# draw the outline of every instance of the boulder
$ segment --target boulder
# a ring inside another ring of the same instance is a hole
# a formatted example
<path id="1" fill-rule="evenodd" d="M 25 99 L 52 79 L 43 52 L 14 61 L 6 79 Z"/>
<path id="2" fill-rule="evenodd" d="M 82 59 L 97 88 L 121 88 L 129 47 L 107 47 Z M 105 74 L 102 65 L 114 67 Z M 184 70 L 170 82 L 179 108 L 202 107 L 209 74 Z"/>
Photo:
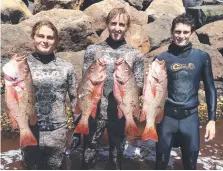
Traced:
<path id="1" fill-rule="evenodd" d="M 51 9 L 53 10 L 43 11 L 38 13 L 31 18 L 24 21 L 19 24 L 26 32 L 30 34 L 33 26 L 36 22 L 43 20 L 49 20 L 55 25 L 58 30 L 59 34 L 59 44 L 57 47 L 57 51 L 80 51 L 85 49 L 88 45 L 92 44 L 97 41 L 98 37 L 96 33 L 92 28 L 92 19 L 81 11 L 77 10 L 55 9 Z"/>
<path id="2" fill-rule="evenodd" d="M 84 10 L 93 4 L 97 3 L 103 0 L 84 0 L 84 1 L 80 7 L 80 10 Z"/>
<path id="3" fill-rule="evenodd" d="M 183 4 L 185 8 L 199 6 L 203 4 L 203 0 L 183 0 Z"/>
<path id="4" fill-rule="evenodd" d="M 150 44 L 152 50 L 157 48 L 168 43 L 170 43 L 171 39 L 171 33 L 170 28 L 171 30 L 171 25 L 172 21 L 167 19 L 156 19 L 155 21 L 149 24 L 144 25 L 143 28 L 143 29 L 149 38 Z"/>
<path id="5" fill-rule="evenodd" d="M 148 37 L 145 33 L 142 26 L 135 24 L 131 24 L 131 25 L 127 32 L 126 33 L 125 38 L 127 43 L 133 47 L 137 49 L 143 54 L 148 53 L 150 49 L 150 43 L 148 39 Z M 109 35 L 107 27 L 102 33 L 100 37 L 100 42 L 101 42 L 107 39 Z"/>
<path id="6" fill-rule="evenodd" d="M 197 43 L 193 44 L 193 47 L 199 49 L 200 49 L 206 52 L 210 55 L 212 63 L 212 67 L 214 78 L 215 80 L 219 80 L 223 78 L 223 57 L 220 52 L 213 47 L 205 44 L 200 43 Z"/>
<path id="7" fill-rule="evenodd" d="M 57 56 L 64 59 L 69 62 L 73 65 L 77 74 L 77 77 L 79 83 L 82 77 L 82 71 L 84 59 L 84 55 L 85 51 L 83 49 L 82 51 L 76 52 L 60 52 L 56 53 Z"/>
<path id="8" fill-rule="evenodd" d="M 168 0 L 153 0 L 149 7 L 145 11 L 147 15 L 153 16 L 155 18 L 167 18 L 171 20 L 177 16 L 185 12 L 185 8 L 184 8 L 182 0 L 171 0 L 171 2 Z"/>
<path id="9" fill-rule="evenodd" d="M 204 25 L 218 20 L 222 20 L 223 18 L 223 5 L 206 5 L 204 6 L 190 7 L 186 10 L 188 14 L 192 16 L 195 20 L 196 27 L 199 28 Z"/>
<path id="10" fill-rule="evenodd" d="M 25 4 L 22 0 L 2 0 L 1 3 L 1 23 L 18 24 L 19 22 L 32 16 L 32 14 Z"/>
<path id="11" fill-rule="evenodd" d="M 90 16 L 94 19 L 93 28 L 99 32 L 100 34 L 106 27 L 106 18 L 108 14 L 113 8 L 118 7 L 124 7 L 129 14 L 130 14 L 131 20 L 132 23 L 142 25 L 147 23 L 148 19 L 148 17 L 145 12 L 141 11 L 137 11 L 134 7 L 132 7 L 126 2 L 122 2 L 118 0 L 105 0 L 98 3 L 92 5 L 84 11 L 86 14 Z"/>
<path id="12" fill-rule="evenodd" d="M 212 23 L 210 23 L 204 26 L 197 30 L 196 29 L 196 34 L 197 34 L 199 39 L 201 43 L 210 45 L 215 49 L 220 50 L 218 51 L 223 52 L 223 20 L 219 20 Z"/>
<path id="13" fill-rule="evenodd" d="M 138 10 L 142 10 L 142 11 L 146 10 L 152 1 L 153 0 L 124 0 L 127 2 L 132 6 Z"/>
<path id="14" fill-rule="evenodd" d="M 78 10 L 82 4 L 84 0 L 35 0 L 34 4 L 34 8 L 33 13 L 35 14 L 41 11 L 44 11 L 49 10 L 54 8 L 69 9 L 76 9 Z"/>
<path id="15" fill-rule="evenodd" d="M 1 63 L 3 64 L 16 53 L 19 55 L 30 55 L 33 50 L 32 41 L 30 37 L 23 29 L 23 28 L 18 25 L 5 24 L 1 24 L 1 32 L 3 36 L 2 35 L 1 42 Z"/>

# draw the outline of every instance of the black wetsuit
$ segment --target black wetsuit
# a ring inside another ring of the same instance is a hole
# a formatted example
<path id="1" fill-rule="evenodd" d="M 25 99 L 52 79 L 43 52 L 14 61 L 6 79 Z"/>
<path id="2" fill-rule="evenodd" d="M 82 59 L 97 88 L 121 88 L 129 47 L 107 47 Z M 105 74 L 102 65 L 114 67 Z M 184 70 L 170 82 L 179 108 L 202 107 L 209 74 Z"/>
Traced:
<path id="1" fill-rule="evenodd" d="M 216 105 L 217 101 L 214 83 L 210 56 L 205 52 L 197 49 L 193 49 L 191 43 L 183 47 L 179 47 L 173 43 L 169 46 L 169 50 L 157 56 L 158 60 L 165 60 L 166 64 L 168 79 L 168 98 L 165 104 L 164 112 L 165 114 L 163 119 L 159 125 L 158 123 L 158 136 L 159 140 L 156 146 L 156 169 L 166 169 L 169 159 L 171 148 L 176 145 L 181 147 L 184 169 L 196 169 L 196 165 L 200 146 L 199 123 L 198 112 L 197 107 L 199 103 L 198 96 L 198 92 L 200 81 L 203 80 L 208 108 L 208 116 L 209 120 L 216 120 Z"/>

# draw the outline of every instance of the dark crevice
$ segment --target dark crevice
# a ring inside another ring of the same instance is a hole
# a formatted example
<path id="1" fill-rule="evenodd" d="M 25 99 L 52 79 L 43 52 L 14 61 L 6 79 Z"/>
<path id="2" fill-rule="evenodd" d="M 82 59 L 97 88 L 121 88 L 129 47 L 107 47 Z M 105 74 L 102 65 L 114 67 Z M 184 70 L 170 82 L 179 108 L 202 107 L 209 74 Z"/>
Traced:
<path id="1" fill-rule="evenodd" d="M 221 49 L 219 49 L 219 51 L 223 57 L 223 48 Z"/>
<path id="2" fill-rule="evenodd" d="M 210 42 L 208 35 L 204 34 L 197 34 L 198 38 L 200 42 L 201 43 L 211 45 Z"/>

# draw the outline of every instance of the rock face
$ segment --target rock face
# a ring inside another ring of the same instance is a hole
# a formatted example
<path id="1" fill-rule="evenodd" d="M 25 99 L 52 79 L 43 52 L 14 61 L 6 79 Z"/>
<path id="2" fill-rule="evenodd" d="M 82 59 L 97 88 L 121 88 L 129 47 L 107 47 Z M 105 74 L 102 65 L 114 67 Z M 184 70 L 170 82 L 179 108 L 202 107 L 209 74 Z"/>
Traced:
<path id="1" fill-rule="evenodd" d="M 57 51 L 76 51 L 85 50 L 85 49 L 88 45 L 92 44 L 97 41 L 98 37 L 94 30 L 92 28 L 92 20 L 89 16 L 85 15 L 82 11 L 77 10 L 55 9 L 51 9 L 53 10 L 39 12 L 39 13 L 35 15 L 31 18 L 22 22 L 19 24 L 26 32 L 30 34 L 33 26 L 36 22 L 46 19 L 50 20 L 56 27 L 58 29 L 59 35 L 59 44 L 57 48 Z"/>
<path id="2" fill-rule="evenodd" d="M 126 34 L 125 38 L 127 43 L 133 47 L 137 49 L 143 54 L 148 53 L 150 49 L 150 43 L 148 39 L 148 37 L 144 31 L 142 26 L 134 24 L 132 24 L 126 33 Z M 100 42 L 104 41 L 109 36 L 108 29 L 105 29 L 102 33 L 100 37 Z"/>
<path id="3" fill-rule="evenodd" d="M 185 12 L 185 8 L 184 8 L 182 0 L 171 0 L 171 2 L 168 0 L 153 0 L 149 7 L 146 10 L 147 15 L 150 15 L 154 17 L 155 18 L 167 18 L 171 19 L 174 18 L 179 15 Z"/>
<path id="4" fill-rule="evenodd" d="M 133 24 L 137 24 L 142 25 L 147 23 L 148 19 L 148 17 L 145 12 L 141 11 L 137 11 L 134 7 L 132 7 L 126 2 L 122 2 L 118 0 L 105 0 L 98 3 L 92 5 L 84 11 L 86 14 L 90 16 L 94 19 L 93 28 L 97 30 L 103 31 L 106 27 L 105 21 L 107 16 L 111 9 L 115 8 L 116 7 L 124 7 L 128 12 L 130 15 L 131 21 Z"/>
<path id="5" fill-rule="evenodd" d="M 30 55 L 33 50 L 32 41 L 30 37 L 23 29 L 23 28 L 17 25 L 6 24 L 2 24 L 1 27 L 1 32 L 3 36 L 1 38 L 1 51 L 2 63 L 4 64 L 6 58 L 10 58 L 16 53 L 19 55 Z"/>
<path id="6" fill-rule="evenodd" d="M 157 48 L 170 42 L 171 38 L 171 30 L 170 32 L 171 26 L 171 22 L 173 21 L 166 19 L 156 19 L 155 21 L 149 24 L 144 25 L 143 28 L 143 29 L 146 33 L 149 38 L 150 44 L 152 50 Z"/>
<path id="7" fill-rule="evenodd" d="M 202 26 L 211 22 L 217 21 L 218 20 L 222 20 L 223 18 L 223 5 L 207 5 L 205 6 L 200 6 L 187 8 L 187 10 L 186 10 L 189 15 L 192 15 L 196 22 L 196 27 L 198 28 Z"/>
<path id="8" fill-rule="evenodd" d="M 44 11 L 49 10 L 54 8 L 69 9 L 80 9 L 80 7 L 84 1 L 85 0 L 35 0 L 34 4 L 34 8 L 33 13 L 35 14 L 41 11 Z"/>
<path id="9" fill-rule="evenodd" d="M 32 14 L 29 10 L 25 4 L 22 0 L 1 0 L 1 7 L 0 5 L 1 11 L 1 23 L 17 24 L 21 21 L 32 16 Z"/>
<path id="10" fill-rule="evenodd" d="M 214 22 L 206 25 L 197 30 L 196 31 L 196 32 L 201 43 L 211 45 L 213 48 L 219 50 L 223 55 L 223 20 L 219 20 L 219 21 Z"/>
<path id="11" fill-rule="evenodd" d="M 81 80 L 82 76 L 82 70 L 84 58 L 84 54 L 85 52 L 84 50 L 77 52 L 59 52 L 55 54 L 60 57 L 61 58 L 62 58 L 71 63 L 72 63 L 76 71 L 77 75 L 78 83 Z"/>

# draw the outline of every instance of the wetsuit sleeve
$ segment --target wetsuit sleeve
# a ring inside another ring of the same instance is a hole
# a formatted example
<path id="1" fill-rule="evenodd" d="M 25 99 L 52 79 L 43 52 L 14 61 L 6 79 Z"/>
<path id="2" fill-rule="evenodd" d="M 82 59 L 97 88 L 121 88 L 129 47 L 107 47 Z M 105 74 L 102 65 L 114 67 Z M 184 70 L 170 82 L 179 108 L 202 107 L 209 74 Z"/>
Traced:
<path id="1" fill-rule="evenodd" d="M 207 54 L 206 53 L 206 57 L 204 61 L 204 67 L 202 77 L 204 84 L 206 99 L 208 110 L 208 116 L 209 120 L 216 120 L 216 113 L 217 99 L 217 95 L 214 83 L 213 75 L 212 71 L 211 60 L 209 55 Z"/>
<path id="2" fill-rule="evenodd" d="M 95 54 L 95 50 L 92 46 L 88 46 L 88 47 L 85 52 L 84 56 L 84 60 L 82 72 L 82 76 L 84 76 L 85 73 L 89 66 L 93 63 Z"/>
<path id="3" fill-rule="evenodd" d="M 141 90 L 143 89 L 144 77 L 144 57 L 143 55 L 139 53 L 140 54 L 137 54 L 133 64 L 133 71 L 137 84 L 137 85 Z"/>
<path id="4" fill-rule="evenodd" d="M 76 102 L 76 98 L 77 82 L 77 75 L 75 70 L 73 66 L 72 67 L 69 72 L 68 75 L 68 94 L 70 99 L 71 105 L 71 109 L 73 113 L 75 108 Z"/>

